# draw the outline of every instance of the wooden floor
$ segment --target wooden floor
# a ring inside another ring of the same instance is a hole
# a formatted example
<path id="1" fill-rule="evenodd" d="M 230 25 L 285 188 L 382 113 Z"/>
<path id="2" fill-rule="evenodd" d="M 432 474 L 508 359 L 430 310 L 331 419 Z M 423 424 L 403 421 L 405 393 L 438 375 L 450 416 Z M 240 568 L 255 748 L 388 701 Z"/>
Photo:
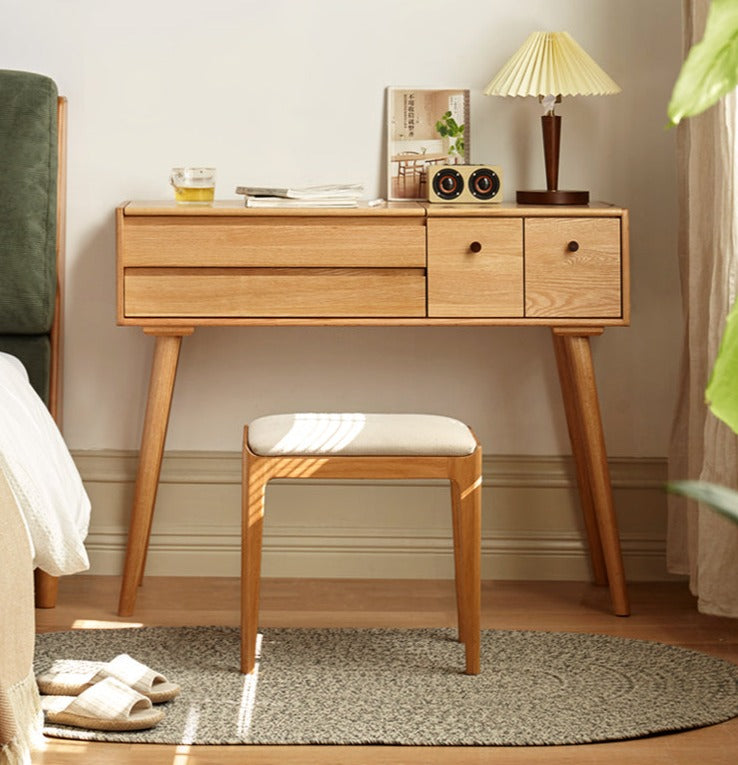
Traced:
<path id="1" fill-rule="evenodd" d="M 261 765 L 359 765 L 412 765 L 502 763 L 543 763 L 603 765 L 736 765 L 738 761 L 738 717 L 722 724 L 683 733 L 615 743 L 558 747 L 489 747 L 299 746 L 295 747 L 134 745 L 77 742 L 47 739 L 44 750 L 34 753 L 34 765 L 123 765 L 204 765 L 214 763 Z M 644 583 L 630 585 L 632 616 L 624 618 L 610 615 L 607 591 L 587 584 L 566 582 L 485 582 L 483 590 L 483 627 L 606 633 L 679 645 L 709 653 L 738 663 L 738 621 L 699 615 L 684 583 Z M 381 626 L 417 627 L 452 626 L 456 615 L 451 581 L 309 580 L 268 580 L 263 581 L 261 619 L 263 626 Z M 37 631 L 129 625 L 238 625 L 238 579 L 147 578 L 140 591 L 134 618 L 120 619 L 115 612 L 120 581 L 117 577 L 76 576 L 62 579 L 57 608 L 37 611 Z"/>

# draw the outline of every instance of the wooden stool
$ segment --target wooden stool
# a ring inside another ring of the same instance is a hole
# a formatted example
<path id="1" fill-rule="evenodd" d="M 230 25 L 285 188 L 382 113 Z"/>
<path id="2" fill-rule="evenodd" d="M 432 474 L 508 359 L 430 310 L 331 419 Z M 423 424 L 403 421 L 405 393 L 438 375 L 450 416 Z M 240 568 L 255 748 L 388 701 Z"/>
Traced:
<path id="1" fill-rule="evenodd" d="M 406 414 L 379 414 L 305 413 L 267 416 L 255 420 L 244 429 L 243 452 L 242 510 L 241 653 L 241 671 L 247 675 L 255 668 L 263 524 L 266 485 L 273 478 L 449 479 L 451 485 L 453 541 L 459 641 L 465 642 L 466 674 L 478 674 L 480 669 L 481 553 L 481 447 L 472 431 L 458 420 L 436 415 Z"/>

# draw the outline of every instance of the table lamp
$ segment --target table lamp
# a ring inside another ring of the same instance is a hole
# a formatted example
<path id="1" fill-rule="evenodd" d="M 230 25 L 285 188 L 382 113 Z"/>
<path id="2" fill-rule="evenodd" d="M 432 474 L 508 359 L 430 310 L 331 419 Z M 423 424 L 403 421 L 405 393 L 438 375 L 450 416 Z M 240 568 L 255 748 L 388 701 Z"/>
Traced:
<path id="1" fill-rule="evenodd" d="M 562 96 L 577 95 L 601 95 L 618 93 L 621 89 L 566 32 L 533 32 L 484 89 L 485 95 L 513 96 L 538 96 L 544 107 L 542 123 L 547 190 L 517 191 L 517 202 L 523 204 L 588 204 L 589 191 L 570 191 L 558 189 L 558 178 L 561 116 L 554 114 L 555 104 L 560 102 Z"/>

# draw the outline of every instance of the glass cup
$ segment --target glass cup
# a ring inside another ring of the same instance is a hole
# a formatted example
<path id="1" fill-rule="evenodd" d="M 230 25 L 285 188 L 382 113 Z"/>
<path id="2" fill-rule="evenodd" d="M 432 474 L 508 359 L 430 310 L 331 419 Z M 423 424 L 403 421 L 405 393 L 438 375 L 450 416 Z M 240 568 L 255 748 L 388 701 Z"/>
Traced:
<path id="1" fill-rule="evenodd" d="M 170 176 L 170 181 L 174 189 L 176 203 L 185 204 L 207 203 L 214 201 L 214 193 L 216 172 L 215 168 L 199 167 L 181 167 L 172 169 Z"/>

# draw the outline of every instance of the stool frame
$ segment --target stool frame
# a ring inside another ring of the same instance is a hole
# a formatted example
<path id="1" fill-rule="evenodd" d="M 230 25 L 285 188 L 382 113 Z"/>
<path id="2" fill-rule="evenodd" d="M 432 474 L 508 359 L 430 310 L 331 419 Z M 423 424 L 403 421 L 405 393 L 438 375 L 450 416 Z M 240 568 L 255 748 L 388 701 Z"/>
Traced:
<path id="1" fill-rule="evenodd" d="M 263 526 L 266 488 L 269 481 L 276 478 L 305 479 L 446 479 L 450 481 L 458 637 L 465 645 L 465 674 L 478 674 L 480 670 L 481 567 L 481 517 L 482 451 L 479 442 L 472 454 L 459 456 L 399 455 L 380 456 L 315 454 L 295 455 L 259 455 L 251 451 L 248 441 L 248 426 L 245 426 L 243 441 L 241 596 L 241 672 L 251 674 L 255 667 L 260 588 Z"/>

